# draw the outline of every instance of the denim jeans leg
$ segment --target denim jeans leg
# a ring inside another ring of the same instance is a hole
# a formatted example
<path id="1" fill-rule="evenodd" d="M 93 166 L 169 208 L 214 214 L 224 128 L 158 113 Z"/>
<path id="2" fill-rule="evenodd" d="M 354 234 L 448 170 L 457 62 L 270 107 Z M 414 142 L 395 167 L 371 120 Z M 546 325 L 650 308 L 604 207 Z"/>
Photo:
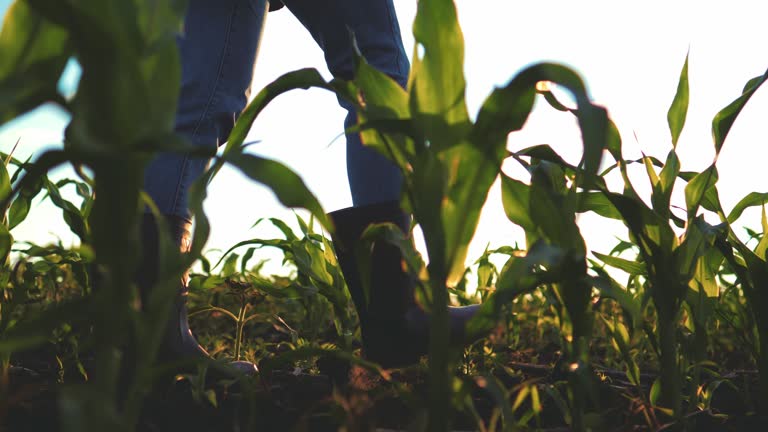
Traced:
<path id="1" fill-rule="evenodd" d="M 353 50 L 349 31 L 353 33 L 362 54 L 370 64 L 394 79 L 404 88 L 407 82 L 410 67 L 403 45 L 399 26 L 392 0 L 282 0 L 286 6 L 307 29 L 323 51 L 329 69 L 334 76 L 348 80 L 353 78 L 354 71 Z M 385 157 L 362 143 L 359 134 L 347 134 L 347 171 L 354 205 L 359 206 L 400 199 L 402 185 L 402 176 L 398 168 Z M 343 101 L 339 102 L 348 112 L 344 127 L 355 125 L 356 117 L 353 107 Z"/>
<path id="2" fill-rule="evenodd" d="M 181 60 L 182 75 L 175 130 L 194 145 L 215 148 L 226 140 L 237 117 L 246 105 L 252 80 L 254 64 L 262 31 L 268 0 L 190 0 L 182 32 L 177 39 Z M 191 220 L 188 205 L 188 190 L 194 180 L 203 173 L 210 161 L 206 158 L 200 158 L 163 152 L 150 162 L 145 170 L 144 185 L 147 192 L 163 214 L 179 216 Z"/>

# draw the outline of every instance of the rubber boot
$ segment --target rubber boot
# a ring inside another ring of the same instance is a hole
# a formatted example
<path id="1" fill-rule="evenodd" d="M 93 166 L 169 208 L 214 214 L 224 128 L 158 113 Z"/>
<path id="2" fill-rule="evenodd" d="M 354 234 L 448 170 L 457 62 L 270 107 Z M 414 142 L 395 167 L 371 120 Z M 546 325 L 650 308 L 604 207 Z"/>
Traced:
<path id="1" fill-rule="evenodd" d="M 375 243 L 372 249 L 369 300 L 366 304 L 361 278 L 366 276 L 359 273 L 356 260 L 356 251 L 361 235 L 370 224 L 390 222 L 397 226 L 405 233 L 409 233 L 410 219 L 395 201 L 344 209 L 329 214 L 335 226 L 333 240 L 337 258 L 359 316 L 364 357 L 387 368 L 408 366 L 417 363 L 422 355 L 427 353 L 429 338 L 429 319 L 427 314 L 414 300 L 415 279 L 404 269 L 400 249 L 384 241 Z M 479 305 L 461 307 L 449 307 L 450 333 L 451 345 L 462 346 L 473 342 L 465 339 L 465 325 L 478 309 Z"/>
<path id="2" fill-rule="evenodd" d="M 188 321 L 187 305 L 189 272 L 185 271 L 181 278 L 174 302 L 158 353 L 158 361 L 167 362 L 210 358 L 209 353 L 197 342 L 190 329 Z M 136 279 L 141 297 L 142 306 L 148 304 L 151 288 L 155 285 L 158 276 L 159 250 L 159 235 L 158 226 L 153 215 L 145 214 L 142 220 L 141 234 L 142 238 L 142 258 Z M 168 225 L 176 245 L 180 247 L 181 252 L 188 252 L 191 245 L 191 222 L 177 216 L 165 216 Z M 257 369 L 254 364 L 244 361 L 230 362 L 230 366 L 243 373 L 250 374 L 256 373 Z"/>

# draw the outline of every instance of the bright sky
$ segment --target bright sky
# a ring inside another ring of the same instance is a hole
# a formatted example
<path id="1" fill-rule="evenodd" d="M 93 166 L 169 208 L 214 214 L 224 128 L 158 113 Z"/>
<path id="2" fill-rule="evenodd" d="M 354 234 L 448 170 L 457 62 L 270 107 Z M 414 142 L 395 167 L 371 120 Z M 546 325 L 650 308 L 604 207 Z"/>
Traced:
<path id="1" fill-rule="evenodd" d="M 764 3 L 758 0 L 733 0 L 728 3 L 702 0 L 632 2 L 628 7 L 611 0 L 525 0 L 456 0 L 465 38 L 468 109 L 473 115 L 494 86 L 502 85 L 524 66 L 542 60 L 563 62 L 581 72 L 595 101 L 607 107 L 623 135 L 625 158 L 637 158 L 641 152 L 664 159 L 671 145 L 666 116 L 686 53 L 690 47 L 691 100 L 687 123 L 678 147 L 683 170 L 703 170 L 714 156 L 711 134 L 711 117 L 738 96 L 746 81 L 768 69 L 768 46 L 764 33 Z M 343 113 L 332 96 L 320 90 L 292 93 L 276 100 L 255 123 L 248 140 L 261 140 L 251 151 L 282 161 L 298 172 L 329 211 L 352 205 L 345 176 L 344 139 L 335 139 L 342 131 Z M 750 191 L 768 191 L 768 176 L 764 176 L 768 141 L 768 90 L 762 88 L 747 106 L 731 132 L 719 161 L 721 198 L 727 210 Z M 223 170 L 211 186 L 206 208 L 214 227 L 208 247 L 224 249 L 245 238 L 278 236 L 274 229 L 249 229 L 259 217 L 292 218 L 291 212 L 282 208 L 267 189 L 249 182 L 232 170 Z M 269 14 L 253 82 L 254 92 L 288 70 L 315 66 L 328 78 L 321 51 L 289 11 L 285 10 Z M 572 118 L 540 104 L 523 131 L 510 136 L 511 150 L 545 142 L 574 163 L 580 156 L 580 137 Z M 19 136 L 23 141 L 16 155 L 24 157 L 60 143 L 67 117 L 56 109 L 44 108 L 0 128 L 0 150 L 9 151 Z M 522 233 L 504 218 L 498 187 L 493 187 L 468 259 L 475 260 L 489 241 L 492 247 L 522 242 Z M 17 239 L 46 242 L 58 236 L 68 243 L 73 237 L 48 204 L 33 208 L 29 219 L 13 232 Z M 626 237 L 624 227 L 593 217 L 583 217 L 580 222 L 590 248 L 606 253 L 614 245 L 614 236 Z M 408 52 L 413 52 L 412 24 L 416 7 L 416 0 L 394 0 Z M 647 191 L 647 181 L 640 172 L 634 177 L 637 189 Z M 274 258 L 267 270 L 280 272 L 280 258 L 269 254 Z M 508 166 L 504 169 L 515 177 L 528 180 L 518 169 Z M 0 0 L 0 10 L 4 10 L 11 0 Z M 750 226 L 760 226 L 752 211 Z M 685 205 L 680 193 L 676 203 Z M 70 175 L 64 169 L 56 175 Z"/>

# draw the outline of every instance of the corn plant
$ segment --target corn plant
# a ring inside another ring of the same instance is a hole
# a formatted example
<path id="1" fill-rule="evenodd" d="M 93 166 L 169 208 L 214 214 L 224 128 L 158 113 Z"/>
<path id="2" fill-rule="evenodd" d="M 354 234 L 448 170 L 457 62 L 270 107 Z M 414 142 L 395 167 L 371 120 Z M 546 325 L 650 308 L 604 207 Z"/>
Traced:
<path id="1" fill-rule="evenodd" d="M 358 128 L 365 143 L 377 149 L 398 164 L 405 177 L 403 206 L 413 213 L 425 236 L 429 258 L 428 273 L 431 303 L 430 371 L 435 388 L 431 405 L 433 429 L 441 430 L 447 427 L 446 411 L 450 397 L 450 375 L 447 324 L 448 285 L 456 283 L 463 273 L 467 249 L 476 227 L 482 205 L 506 155 L 506 136 L 522 127 L 533 106 L 536 84 L 543 80 L 560 83 L 573 92 L 579 107 L 578 119 L 583 130 L 586 145 L 583 165 L 586 171 L 597 171 L 605 140 L 606 112 L 589 102 L 583 83 L 572 71 L 560 65 L 542 64 L 528 68 L 512 79 L 508 85 L 493 92 L 483 105 L 475 122 L 470 121 L 464 98 L 465 82 L 463 74 L 463 39 L 453 3 L 448 0 L 422 0 L 419 5 L 413 31 L 418 45 L 407 90 L 359 58 L 354 84 L 335 80 L 326 83 L 315 70 L 302 70 L 287 74 L 266 87 L 249 104 L 232 133 L 221 160 L 244 159 L 242 149 L 246 132 L 255 118 L 273 98 L 292 89 L 315 87 L 326 89 L 356 104 L 360 121 Z"/>
<path id="2" fill-rule="evenodd" d="M 317 325 L 318 321 L 328 321 L 327 317 L 332 317 L 337 336 L 334 344 L 343 350 L 351 351 L 355 324 L 351 314 L 349 297 L 329 240 L 324 236 L 313 231 L 313 220 L 308 224 L 297 214 L 297 221 L 304 236 L 298 237 L 286 223 L 278 219 L 269 219 L 284 235 L 286 239 L 256 239 L 244 240 L 229 248 L 211 268 L 224 265 L 218 274 L 212 276 L 210 264 L 204 265 L 204 271 L 210 276 L 193 279 L 191 287 L 222 286 L 225 294 L 233 294 L 239 298 L 238 312 L 234 313 L 219 306 L 211 305 L 196 309 L 193 314 L 205 312 L 220 312 L 236 323 L 235 356 L 239 361 L 239 348 L 243 340 L 243 329 L 246 323 L 258 317 L 265 320 L 275 320 L 288 327 L 283 318 L 257 313 L 248 314 L 248 308 L 252 305 L 248 298 L 256 296 L 268 296 L 275 300 L 301 299 L 311 323 L 306 327 L 310 334 L 303 336 L 315 341 L 322 326 Z M 279 248 L 284 254 L 283 263 L 293 265 L 298 271 L 289 287 L 278 287 L 258 274 L 260 265 L 252 270 L 247 270 L 247 264 L 252 258 L 256 250 L 265 247 Z M 234 251 L 248 247 L 242 258 Z M 239 258 L 240 262 L 239 273 L 236 267 Z M 260 219 L 255 225 L 268 220 Z M 329 315 L 328 304 L 332 311 Z"/>
<path id="3" fill-rule="evenodd" d="M 711 201 L 723 221 L 728 227 L 727 241 L 719 242 L 718 246 L 723 255 L 725 260 L 737 277 L 737 282 L 741 287 L 747 300 L 747 307 L 754 320 L 756 332 L 756 353 L 757 363 L 760 375 L 759 390 L 759 403 L 761 407 L 768 406 L 768 355 L 765 348 L 768 344 L 768 326 L 764 307 L 768 305 L 763 287 L 766 269 L 766 259 L 765 252 L 768 239 L 764 234 L 758 244 L 753 248 L 748 247 L 735 233 L 732 226 L 738 219 L 746 208 L 757 206 L 763 206 L 768 195 L 764 193 L 751 193 L 739 202 L 730 213 L 726 214 L 722 209 L 716 189 L 712 188 Z M 768 218 L 763 207 L 762 216 L 763 233 L 768 232 Z"/>
<path id="4" fill-rule="evenodd" d="M 587 172 L 597 170 L 605 143 L 606 112 L 590 103 L 582 81 L 568 68 L 552 64 L 535 65 L 520 72 L 505 86 L 494 91 L 482 106 L 475 122 L 470 121 L 464 98 L 465 84 L 463 73 L 463 40 L 452 1 L 421 0 L 414 25 L 417 48 L 407 92 L 360 60 L 356 81 L 364 96 L 361 118 L 364 141 L 388 155 L 399 165 L 405 177 L 404 205 L 412 211 L 424 234 L 429 260 L 427 267 L 431 297 L 430 371 L 433 390 L 430 405 L 430 430 L 445 430 L 450 419 L 444 415 L 449 404 L 451 355 L 448 346 L 447 286 L 456 283 L 463 271 L 468 245 L 474 234 L 482 205 L 506 155 L 506 138 L 509 133 L 521 129 L 532 109 L 538 81 L 550 81 L 560 83 L 572 92 L 579 106 L 578 119 L 584 136 L 585 150 L 582 165 Z M 496 311 L 490 301 L 480 319 L 487 324 Z"/>
<path id="5" fill-rule="evenodd" d="M 573 391 L 569 398 L 575 428 L 581 430 L 586 428 L 584 417 L 588 402 L 595 403 L 597 399 L 591 375 L 589 353 L 594 318 L 591 309 L 593 283 L 587 272 L 586 245 L 576 223 L 576 213 L 585 192 L 577 192 L 578 185 L 583 184 L 577 169 L 566 177 L 566 172 L 559 165 L 534 158 L 532 164 L 524 163 L 531 174 L 531 185 L 506 176 L 502 176 L 502 195 L 505 211 L 511 221 L 525 228 L 527 244 L 532 246 L 539 242 L 544 242 L 559 250 L 563 261 L 557 275 L 549 285 L 557 308 L 565 353 L 562 364 Z M 521 151 L 517 156 L 537 153 L 544 149 L 540 147 Z M 509 289 L 497 283 L 497 290 Z M 567 177 L 572 187 L 565 186 Z M 547 268 L 551 273 L 556 268 Z"/>
<path id="6" fill-rule="evenodd" d="M 668 114 L 673 146 L 660 173 L 656 173 L 654 165 L 659 163 L 646 155 L 641 159 L 652 185 L 651 208 L 644 204 L 633 189 L 627 174 L 627 163 L 612 151 L 624 181 L 624 192 L 620 194 L 602 191 L 618 211 L 628 228 L 633 242 L 638 248 L 643 267 L 640 271 L 656 310 L 661 373 L 659 402 L 668 414 L 678 417 L 682 415 L 682 370 L 686 367 L 681 362 L 676 330 L 681 308 L 685 301 L 692 316 L 697 340 L 693 342 L 692 360 L 697 365 L 701 362 L 706 341 L 705 327 L 712 314 L 711 298 L 719 296 L 719 287 L 713 279 L 723 260 L 723 255 L 714 250 L 714 244 L 721 241 L 725 233 L 723 226 L 713 226 L 705 222 L 699 211 L 700 207 L 720 213 L 723 222 L 728 222 L 717 201 L 715 186 L 718 176 L 715 164 L 718 156 L 707 169 L 700 173 L 680 172 L 679 163 L 675 148 L 685 122 L 688 100 L 688 63 L 687 58 L 681 73 L 677 93 Z M 754 92 L 765 79 L 764 75 L 750 81 L 741 97 L 718 114 L 713 121 L 713 132 L 716 154 L 718 155 L 733 121 Z M 672 213 L 670 203 L 672 189 L 678 179 L 686 180 L 685 195 L 687 217 L 683 220 Z M 598 256 L 608 264 L 633 272 L 634 266 L 620 259 Z M 671 224 L 684 228 L 684 233 L 678 238 L 672 229 Z M 694 384 L 698 383 L 698 366 L 694 366 Z"/>
<path id="7" fill-rule="evenodd" d="M 768 237 L 764 236 L 768 226 L 764 207 L 762 215 L 762 237 L 754 248 L 748 247 L 735 233 L 732 226 L 747 208 L 755 206 L 764 206 L 768 194 L 752 192 L 737 203 L 733 210 L 726 214 L 720 203 L 717 190 L 713 184 L 706 192 L 703 205 L 712 211 L 716 212 L 727 229 L 727 242 L 719 242 L 718 246 L 728 264 L 737 277 L 737 281 L 743 289 L 749 310 L 754 317 L 757 333 L 757 360 L 760 377 L 759 403 L 761 407 L 768 406 L 768 344 L 768 296 L 765 291 L 766 277 L 766 250 L 768 246 Z M 768 71 L 766 73 L 749 80 L 744 87 L 741 95 L 717 114 L 713 121 L 712 128 L 716 154 L 719 154 L 731 128 L 740 112 L 753 95 L 768 79 Z"/>
<path id="8" fill-rule="evenodd" d="M 624 181 L 624 191 L 620 194 L 604 190 L 605 195 L 618 211 L 629 230 L 632 242 L 638 247 L 646 289 L 649 293 L 656 310 L 660 367 L 661 396 L 659 402 L 666 412 L 677 417 L 682 416 L 682 366 L 676 334 L 680 311 L 691 283 L 696 278 L 700 260 L 707 254 L 719 232 L 717 228 L 706 223 L 698 213 L 705 191 L 717 181 L 717 173 L 714 163 L 703 172 L 688 176 L 689 180 L 685 190 L 687 218 L 682 220 L 672 213 L 670 205 L 671 194 L 680 173 L 680 164 L 675 148 L 684 125 L 688 107 L 688 62 L 687 57 L 680 76 L 678 89 L 668 114 L 668 119 L 673 146 L 660 173 L 656 172 L 651 157 L 642 157 L 652 188 L 651 207 L 647 206 L 636 193 L 627 174 L 627 164 L 617 152 L 612 152 Z M 679 238 L 671 228 L 672 223 L 683 226 L 685 230 Z"/>
<path id="9" fill-rule="evenodd" d="M 179 31 L 186 2 L 182 0 L 124 2 L 19 0 L 10 7 L 0 35 L 0 89 L 4 96 L 0 119 L 3 123 L 48 101 L 56 102 L 73 117 L 66 130 L 64 150 L 52 150 L 39 157 L 15 187 L 3 197 L 4 208 L 16 194 L 27 195 L 49 168 L 68 162 L 87 166 L 93 173 L 93 191 L 96 197 L 85 221 L 69 220 L 89 226 L 96 265 L 104 282 L 87 300 L 64 307 L 17 329 L 16 339 L 29 339 L 29 332 L 45 335 L 54 324 L 68 318 L 87 319 L 93 323 L 98 366 L 89 386 L 62 392 L 64 427 L 75 430 L 101 430 L 134 425 L 150 380 L 149 371 L 162 333 L 154 330 L 163 325 L 172 300 L 174 279 L 198 255 L 207 237 L 207 222 L 201 210 L 194 253 L 181 259 L 163 237 L 160 283 L 149 309 L 140 314 L 132 308 L 135 291 L 132 282 L 138 259 L 138 221 L 145 204 L 140 193 L 144 164 L 159 150 L 211 156 L 210 152 L 196 150 L 173 133 L 180 72 L 175 37 Z M 307 207 L 324 221 L 322 209 L 297 176 L 278 163 L 253 157 L 233 157 L 230 161 L 248 173 L 262 168 L 259 175 L 269 183 L 288 185 L 275 192 L 290 190 L 288 196 L 300 198 L 290 204 Z M 84 70 L 76 95 L 67 101 L 57 91 L 57 84 L 66 63 L 74 56 Z M 13 350 L 13 341 L 6 339 L 3 352 Z M 75 227 L 79 236 L 87 232 Z M 66 215 L 70 207 L 62 202 Z M 268 167 L 253 166 L 254 161 Z"/>

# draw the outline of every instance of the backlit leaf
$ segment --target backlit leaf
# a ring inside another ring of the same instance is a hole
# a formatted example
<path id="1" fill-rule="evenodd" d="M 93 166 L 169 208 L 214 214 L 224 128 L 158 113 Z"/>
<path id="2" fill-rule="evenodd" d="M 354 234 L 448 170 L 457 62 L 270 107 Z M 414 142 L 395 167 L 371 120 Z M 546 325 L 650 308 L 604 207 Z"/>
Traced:
<path id="1" fill-rule="evenodd" d="M 667 114 L 668 123 L 672 137 L 673 147 L 676 147 L 678 141 L 686 120 L 689 100 L 688 67 L 688 55 L 687 55 L 680 75 L 677 90 L 675 96 Z"/>
<path id="2" fill-rule="evenodd" d="M 714 118 L 712 124 L 712 132 L 714 140 L 716 154 L 718 155 L 730 130 L 741 111 L 753 95 L 768 78 L 768 70 L 762 75 L 749 80 L 745 86 L 741 95 L 718 113 Z"/>

